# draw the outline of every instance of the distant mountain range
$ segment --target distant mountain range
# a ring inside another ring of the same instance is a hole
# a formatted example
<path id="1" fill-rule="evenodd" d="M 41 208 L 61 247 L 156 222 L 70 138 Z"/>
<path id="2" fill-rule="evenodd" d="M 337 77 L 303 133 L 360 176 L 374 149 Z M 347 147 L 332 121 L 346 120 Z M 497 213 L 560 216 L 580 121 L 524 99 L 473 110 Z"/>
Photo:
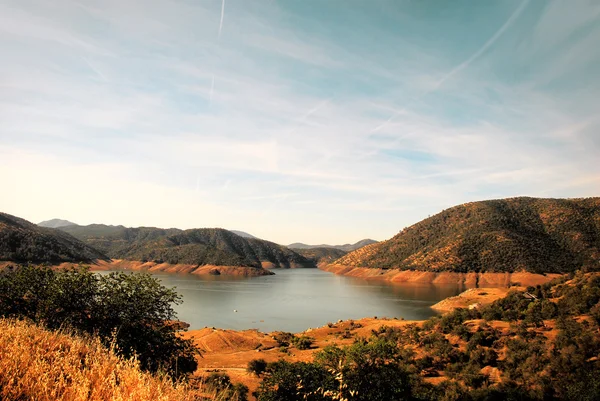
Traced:
<path id="1" fill-rule="evenodd" d="M 321 244 L 319 245 L 309 245 L 302 243 L 295 243 L 288 245 L 288 248 L 295 249 L 304 249 L 327 248 L 332 248 L 340 250 L 347 252 L 353 251 L 360 248 L 377 242 L 377 241 L 370 239 L 364 239 L 354 244 L 334 245 Z"/>
<path id="2" fill-rule="evenodd" d="M 51 228 L 41 227 L 25 220 L 5 213 L 0 213 L 0 261 L 8 261 L 41 263 L 45 262 L 57 264 L 63 262 L 90 262 L 96 260 L 107 260 L 108 256 L 64 232 Z"/>
<path id="3" fill-rule="evenodd" d="M 0 213 L 0 261 L 12 261 L 22 263 L 34 263 L 91 262 L 99 260 L 121 259 L 135 261 L 175 264 L 229 266 L 264 268 L 316 267 L 314 262 L 283 246 L 255 238 L 246 238 L 227 230 L 216 228 L 206 228 L 186 230 L 147 227 L 131 228 L 98 224 L 82 226 L 64 220 L 54 219 L 39 224 L 58 225 L 58 228 L 43 227 L 11 215 Z"/>
<path id="4" fill-rule="evenodd" d="M 405 229 L 391 239 L 361 248 L 338 259 L 334 263 L 349 266 L 390 269 L 465 272 L 511 272 L 524 270 L 535 273 L 560 273 L 571 272 L 581 268 L 589 270 L 600 270 L 600 198 L 572 199 L 542 199 L 522 197 L 468 203 L 453 207 Z"/>
<path id="5" fill-rule="evenodd" d="M 293 250 L 303 256 L 316 265 L 319 266 L 323 264 L 329 264 L 333 262 L 344 255 L 348 252 L 335 248 L 325 248 L 315 248 L 295 249 Z"/>
<path id="6" fill-rule="evenodd" d="M 153 261 L 158 263 L 211 265 L 279 268 L 302 267 L 316 267 L 308 259 L 283 246 L 255 238 L 245 238 L 225 229 L 215 228 L 207 228 L 184 230 L 147 227 L 131 228 L 98 224 L 85 226 L 64 226 L 59 229 L 103 252 L 111 258 L 142 261 Z"/>
<path id="7" fill-rule="evenodd" d="M 43 221 L 37 224 L 37 225 L 41 227 L 52 228 L 57 228 L 72 225 L 77 225 L 67 220 L 57 219 L 52 219 L 50 220 Z"/>

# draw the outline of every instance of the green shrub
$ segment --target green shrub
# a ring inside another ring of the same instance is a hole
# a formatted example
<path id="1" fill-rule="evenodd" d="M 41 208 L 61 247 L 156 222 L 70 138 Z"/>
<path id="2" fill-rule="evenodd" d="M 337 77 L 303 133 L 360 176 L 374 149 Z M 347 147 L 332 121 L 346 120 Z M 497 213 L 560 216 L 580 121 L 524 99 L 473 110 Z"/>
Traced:
<path id="1" fill-rule="evenodd" d="M 247 372 L 256 375 L 257 377 L 264 373 L 266 370 L 267 366 L 267 362 L 263 359 L 254 359 L 249 362 L 247 368 Z"/>

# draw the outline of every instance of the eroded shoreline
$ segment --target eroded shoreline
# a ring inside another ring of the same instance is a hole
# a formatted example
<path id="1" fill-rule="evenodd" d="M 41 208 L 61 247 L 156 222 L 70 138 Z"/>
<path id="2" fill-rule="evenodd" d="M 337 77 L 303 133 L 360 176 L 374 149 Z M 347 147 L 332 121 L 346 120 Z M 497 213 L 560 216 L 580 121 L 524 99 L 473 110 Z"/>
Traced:
<path id="1" fill-rule="evenodd" d="M 489 287 L 532 286 L 543 284 L 561 276 L 561 274 L 538 274 L 525 272 L 505 273 L 466 273 L 444 272 L 436 272 L 390 269 L 386 269 L 366 268 L 333 264 L 319 267 L 319 269 L 339 275 L 374 280 L 381 280 L 396 283 L 431 284 L 452 284 L 463 285 L 468 288 Z"/>

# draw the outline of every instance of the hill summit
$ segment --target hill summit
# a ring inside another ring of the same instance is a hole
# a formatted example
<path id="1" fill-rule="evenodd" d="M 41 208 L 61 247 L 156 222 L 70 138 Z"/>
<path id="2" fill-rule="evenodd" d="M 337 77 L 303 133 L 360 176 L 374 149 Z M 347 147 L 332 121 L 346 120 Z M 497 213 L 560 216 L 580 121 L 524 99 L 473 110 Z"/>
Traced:
<path id="1" fill-rule="evenodd" d="M 82 262 L 89 262 L 97 260 L 108 260 L 107 256 L 66 233 L 57 229 L 41 227 L 23 219 L 4 213 L 0 213 L 0 261 L 43 263 Z"/>
<path id="2" fill-rule="evenodd" d="M 55 218 L 50 220 L 43 221 L 37 224 L 38 226 L 50 228 L 56 228 L 73 225 L 78 225 L 74 223 L 67 220 L 59 219 Z"/>
<path id="3" fill-rule="evenodd" d="M 570 199 L 545 199 L 521 197 L 468 203 L 453 207 L 405 229 L 391 239 L 361 248 L 338 259 L 335 264 L 359 267 L 408 270 L 462 272 L 505 272 L 526 271 L 534 273 L 560 273 L 571 272 L 577 269 L 600 270 L 600 198 Z"/>

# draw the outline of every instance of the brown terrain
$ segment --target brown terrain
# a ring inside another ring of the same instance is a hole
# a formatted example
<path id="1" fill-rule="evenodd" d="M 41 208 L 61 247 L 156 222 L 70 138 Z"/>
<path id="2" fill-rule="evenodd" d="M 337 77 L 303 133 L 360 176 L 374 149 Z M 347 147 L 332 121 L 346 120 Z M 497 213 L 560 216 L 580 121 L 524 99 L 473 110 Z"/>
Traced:
<path id="1" fill-rule="evenodd" d="M 411 323 L 418 324 L 421 322 L 390 319 L 364 318 L 359 320 L 340 321 L 317 328 L 312 328 L 296 335 L 305 335 L 315 339 L 312 348 L 305 350 L 299 350 L 293 346 L 287 347 L 280 347 L 274 337 L 278 332 L 264 333 L 254 330 L 237 331 L 214 328 L 207 328 L 189 331 L 182 335 L 186 338 L 191 338 L 199 349 L 202 355 L 198 360 L 199 364 L 197 375 L 202 376 L 215 371 L 227 373 L 231 378 L 233 382 L 240 382 L 248 386 L 251 392 L 256 389 L 261 379 L 245 371 L 249 361 L 256 359 L 263 359 L 268 362 L 273 362 L 283 359 L 290 362 L 309 361 L 313 359 L 314 353 L 329 345 L 351 345 L 356 337 L 369 338 L 372 330 L 378 330 L 381 326 L 400 327 Z"/>
<path id="2" fill-rule="evenodd" d="M 86 263 L 85 265 L 90 267 L 92 271 L 124 270 L 135 271 L 161 272 L 172 273 L 189 273 L 199 275 L 220 275 L 249 277 L 267 275 L 272 275 L 275 273 L 263 268 L 236 266 L 225 266 L 205 265 L 201 266 L 189 264 L 175 264 L 134 261 L 114 259 L 109 261 L 105 261 L 99 260 L 93 263 Z M 80 266 L 76 263 L 65 262 L 55 266 L 57 268 L 66 268 Z M 15 262 L 0 261 L 0 269 L 7 266 L 14 265 Z"/>
<path id="3" fill-rule="evenodd" d="M 551 281 L 551 280 L 560 276 L 560 274 L 540 274 L 525 272 L 503 273 L 463 273 L 422 271 L 408 270 L 367 268 L 334 264 L 319 267 L 323 270 L 340 275 L 369 279 L 382 280 L 399 283 L 432 284 L 460 284 L 469 287 L 508 287 L 516 285 L 523 286 L 533 286 Z"/>
<path id="4" fill-rule="evenodd" d="M 213 372 L 223 372 L 228 374 L 234 382 L 239 382 L 248 386 L 252 393 L 257 387 L 262 379 L 245 371 L 249 361 L 256 359 L 263 359 L 268 362 L 274 362 L 283 359 L 290 362 L 312 361 L 314 354 L 329 345 L 343 346 L 352 344 L 356 338 L 368 338 L 382 326 L 401 327 L 412 324 L 421 325 L 424 321 L 410 321 L 373 317 L 356 320 L 340 321 L 316 328 L 309 328 L 295 336 L 308 336 L 315 340 L 312 347 L 306 350 L 300 350 L 291 345 L 287 347 L 280 347 L 274 337 L 280 332 L 264 333 L 254 329 L 241 331 L 207 328 L 185 332 L 182 336 L 192 339 L 201 352 L 197 376 L 203 376 Z M 435 305 L 435 309 L 445 312 L 475 304 L 485 305 L 505 296 L 510 288 L 481 288 L 468 290 L 455 297 L 448 298 Z M 494 322 L 493 327 L 503 330 L 508 330 L 508 322 Z M 468 325 L 476 328 L 479 322 L 473 321 Z M 432 382 L 441 378 L 431 378 Z"/>
<path id="5" fill-rule="evenodd" d="M 478 308 L 492 303 L 498 299 L 505 297 L 510 290 L 525 290 L 525 287 L 492 287 L 488 288 L 472 288 L 467 290 L 456 296 L 447 298 L 430 307 L 440 312 L 449 312 L 458 308 Z"/>

